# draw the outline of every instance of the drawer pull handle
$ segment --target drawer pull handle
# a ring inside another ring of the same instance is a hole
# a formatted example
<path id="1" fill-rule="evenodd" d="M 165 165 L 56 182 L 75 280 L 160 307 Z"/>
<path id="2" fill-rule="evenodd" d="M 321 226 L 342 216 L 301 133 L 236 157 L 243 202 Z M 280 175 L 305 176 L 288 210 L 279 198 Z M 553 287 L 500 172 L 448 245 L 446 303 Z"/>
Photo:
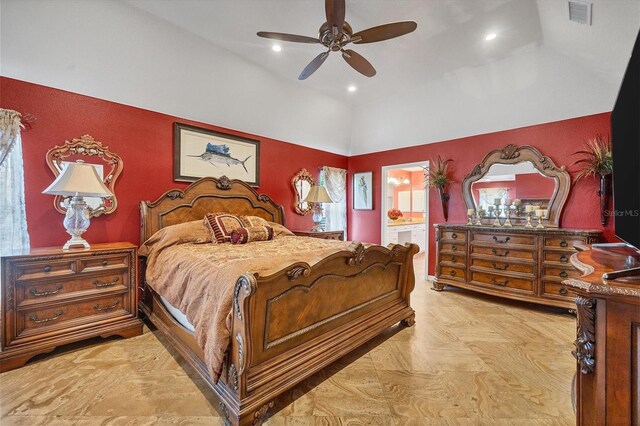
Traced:
<path id="1" fill-rule="evenodd" d="M 457 239 L 458 236 L 455 232 L 451 234 L 452 239 Z"/>
<path id="2" fill-rule="evenodd" d="M 455 256 L 451 256 L 451 262 L 455 262 L 453 263 L 457 262 L 457 257 Z"/>
<path id="3" fill-rule="evenodd" d="M 509 282 L 509 280 L 500 281 L 495 278 L 492 278 L 492 282 L 497 285 L 500 286 L 506 286 Z"/>
<path id="4" fill-rule="evenodd" d="M 103 311 L 110 310 L 115 308 L 119 305 L 120 301 L 118 300 L 113 303 L 113 304 L 108 306 L 100 307 L 100 304 L 97 304 L 93 306 L 93 309 L 97 311 Z"/>
<path id="5" fill-rule="evenodd" d="M 563 255 L 560 256 L 559 261 L 562 263 L 567 263 L 569 260 L 568 256 L 567 256 L 563 254 Z"/>
<path id="6" fill-rule="evenodd" d="M 493 240 L 498 243 L 506 243 L 510 241 L 511 237 L 507 236 L 504 240 L 499 240 L 498 237 L 494 236 L 493 235 Z"/>
<path id="7" fill-rule="evenodd" d="M 569 244 L 568 243 L 566 240 L 562 240 L 559 245 L 564 248 L 568 247 Z"/>
<path id="8" fill-rule="evenodd" d="M 453 245 L 451 248 L 452 251 L 456 251 L 458 250 L 457 246 Z"/>
<path id="9" fill-rule="evenodd" d="M 102 266 L 106 266 L 108 265 L 108 261 L 106 259 L 102 261 Z"/>
<path id="10" fill-rule="evenodd" d="M 568 277 L 568 273 L 565 271 L 561 271 L 559 274 L 560 277 L 564 278 Z"/>
<path id="11" fill-rule="evenodd" d="M 456 276 L 456 272 L 455 270 L 451 270 L 449 273 L 452 277 Z"/>
<path id="12" fill-rule="evenodd" d="M 497 250 L 494 248 L 493 247 L 492 251 L 494 255 L 502 257 L 506 257 L 511 252 L 508 250 L 504 250 L 504 253 L 502 254 L 498 254 Z"/>
<path id="13" fill-rule="evenodd" d="M 110 282 L 101 282 L 97 279 L 94 279 L 92 283 L 95 287 L 100 288 L 104 288 L 114 286 L 119 280 L 119 278 L 116 278 L 116 279 Z"/>
<path id="14" fill-rule="evenodd" d="M 505 262 L 503 267 L 499 267 L 495 261 L 493 262 L 492 263 L 493 267 L 498 270 L 506 270 L 509 266 L 509 264 Z"/>
<path id="15" fill-rule="evenodd" d="M 561 287 L 559 290 L 559 293 L 562 295 L 566 295 L 568 291 L 567 290 L 565 287 Z"/>
<path id="16" fill-rule="evenodd" d="M 39 292 L 36 286 L 30 289 L 30 292 L 33 296 L 38 297 L 45 297 L 51 295 L 57 294 L 58 293 L 62 290 L 63 286 L 60 284 L 58 284 L 55 290 L 50 290 Z"/>
<path id="17" fill-rule="evenodd" d="M 28 318 L 35 323 L 45 323 L 59 319 L 63 314 L 63 310 L 60 310 L 56 311 L 53 317 L 48 318 L 38 319 L 37 315 L 32 315 L 32 316 Z"/>
<path id="18" fill-rule="evenodd" d="M 43 270 L 46 273 L 50 272 L 51 270 L 52 269 L 50 265 L 48 265 L 44 267 Z"/>

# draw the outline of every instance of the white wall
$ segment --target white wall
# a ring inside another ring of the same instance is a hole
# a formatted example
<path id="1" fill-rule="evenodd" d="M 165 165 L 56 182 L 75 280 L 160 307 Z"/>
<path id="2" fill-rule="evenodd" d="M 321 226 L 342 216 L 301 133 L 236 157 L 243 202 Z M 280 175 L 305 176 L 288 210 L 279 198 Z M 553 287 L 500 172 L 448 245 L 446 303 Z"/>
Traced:
<path id="1" fill-rule="evenodd" d="M 89 0 L 58 0 L 54 1 L 2 0 L 0 4 L 1 28 L 0 73 L 4 76 L 230 128 L 342 154 L 347 154 L 351 132 L 351 107 L 319 92 L 288 82 L 264 69 L 226 50 L 119 1 Z"/>

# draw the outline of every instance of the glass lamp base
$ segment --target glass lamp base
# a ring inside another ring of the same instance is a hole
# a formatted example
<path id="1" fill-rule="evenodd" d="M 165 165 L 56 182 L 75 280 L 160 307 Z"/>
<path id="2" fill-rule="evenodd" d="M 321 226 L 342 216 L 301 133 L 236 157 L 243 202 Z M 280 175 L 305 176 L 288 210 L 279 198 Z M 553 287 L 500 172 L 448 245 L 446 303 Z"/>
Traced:
<path id="1" fill-rule="evenodd" d="M 63 247 L 63 250 L 67 250 L 71 247 L 76 246 L 81 246 L 86 249 L 90 248 L 89 243 L 80 236 L 88 229 L 90 222 L 89 212 L 85 201 L 79 196 L 73 196 L 67 210 L 63 223 L 67 233 L 71 235 L 71 239 L 68 240 Z"/>
<path id="2" fill-rule="evenodd" d="M 321 204 L 318 204 L 314 210 L 313 209 L 312 219 L 314 223 L 314 227 L 311 230 L 311 232 L 323 232 L 324 230 L 321 222 L 322 222 L 323 217 L 322 212 L 322 208 Z"/>

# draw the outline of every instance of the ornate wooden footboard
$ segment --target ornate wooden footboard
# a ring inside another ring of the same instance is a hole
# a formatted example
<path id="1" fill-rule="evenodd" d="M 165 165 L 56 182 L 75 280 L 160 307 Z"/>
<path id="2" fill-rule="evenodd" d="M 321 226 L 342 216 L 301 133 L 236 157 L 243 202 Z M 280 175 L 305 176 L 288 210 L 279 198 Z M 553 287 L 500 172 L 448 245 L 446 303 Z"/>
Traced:
<path id="1" fill-rule="evenodd" d="M 192 334 L 177 323 L 160 302 L 159 297 L 143 280 L 141 309 L 187 361 L 199 372 L 220 398 L 220 406 L 229 424 L 259 424 L 273 403 L 274 398 L 301 381 L 356 348 L 399 321 L 412 326 L 415 312 L 410 308 L 410 294 L 414 286 L 413 256 L 419 251 L 415 244 L 365 247 L 359 243 L 352 243 L 348 250 L 340 251 L 311 264 L 299 262 L 260 275 L 246 274 L 238 278 L 234 288 L 232 336 L 222 375 L 217 383 L 212 382 L 200 348 L 196 344 Z M 283 223 L 282 208 L 240 181 L 228 181 L 221 191 L 218 180 L 207 178 L 193 184 L 174 199 L 171 190 L 154 203 L 142 203 L 143 239 L 152 231 L 150 223 L 160 223 L 174 212 L 184 221 L 191 220 L 201 213 L 205 202 L 209 211 L 222 210 L 213 200 L 224 198 L 224 210 L 245 214 L 257 213 L 272 220 Z M 228 200 L 235 195 L 240 201 L 234 210 Z M 255 211 L 248 212 L 243 200 L 254 206 Z M 259 202 L 273 205 L 264 207 Z M 196 211 L 192 217 L 187 211 Z"/>

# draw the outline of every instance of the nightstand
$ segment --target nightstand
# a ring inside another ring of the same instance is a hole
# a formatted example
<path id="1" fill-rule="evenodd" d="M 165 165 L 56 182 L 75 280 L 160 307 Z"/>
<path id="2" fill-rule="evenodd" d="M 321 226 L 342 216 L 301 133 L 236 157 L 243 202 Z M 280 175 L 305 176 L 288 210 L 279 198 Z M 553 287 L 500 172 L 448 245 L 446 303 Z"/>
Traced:
<path id="1" fill-rule="evenodd" d="M 0 373 L 23 366 L 34 355 L 50 352 L 58 346 L 96 336 L 107 337 L 113 335 L 130 337 L 142 334 L 142 321 L 137 318 L 137 295 L 136 284 L 137 247 L 129 243 L 113 243 L 109 244 L 94 244 L 88 250 L 81 249 L 64 251 L 60 248 L 36 248 L 25 254 L 1 257 L 2 284 Z"/>
<path id="2" fill-rule="evenodd" d="M 304 236 L 323 239 L 344 240 L 344 235 L 343 231 L 292 231 L 295 235 L 300 236 Z"/>

